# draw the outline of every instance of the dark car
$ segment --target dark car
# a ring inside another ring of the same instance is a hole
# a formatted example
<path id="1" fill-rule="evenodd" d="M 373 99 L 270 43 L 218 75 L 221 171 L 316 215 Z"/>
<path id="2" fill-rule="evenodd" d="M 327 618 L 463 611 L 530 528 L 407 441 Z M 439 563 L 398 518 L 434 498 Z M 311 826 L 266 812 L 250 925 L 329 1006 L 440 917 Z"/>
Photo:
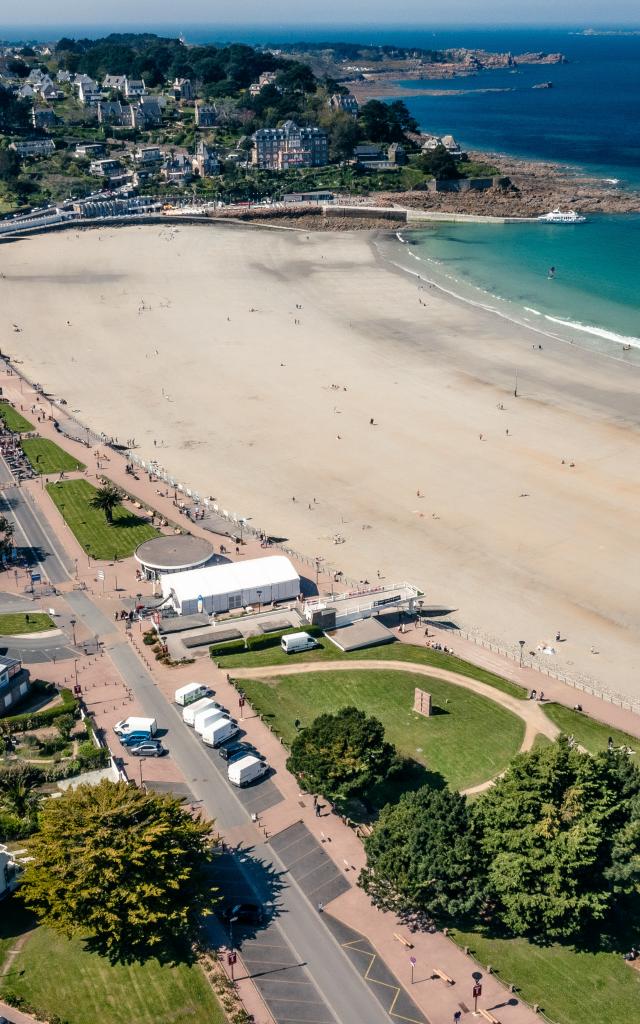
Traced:
<path id="1" fill-rule="evenodd" d="M 244 756 L 251 755 L 256 756 L 263 760 L 264 758 L 249 742 L 233 742 L 219 748 L 218 753 L 224 760 L 230 762 Z"/>
<path id="2" fill-rule="evenodd" d="M 254 925 L 262 923 L 264 915 L 262 909 L 259 905 L 252 903 L 243 903 L 226 907 L 222 912 L 222 916 L 225 921 L 229 922 L 234 919 L 233 923 Z"/>
<path id="3" fill-rule="evenodd" d="M 129 748 L 129 752 L 134 756 L 147 757 L 158 757 L 162 756 L 167 752 L 160 742 L 156 741 L 145 741 L 137 745 Z"/>

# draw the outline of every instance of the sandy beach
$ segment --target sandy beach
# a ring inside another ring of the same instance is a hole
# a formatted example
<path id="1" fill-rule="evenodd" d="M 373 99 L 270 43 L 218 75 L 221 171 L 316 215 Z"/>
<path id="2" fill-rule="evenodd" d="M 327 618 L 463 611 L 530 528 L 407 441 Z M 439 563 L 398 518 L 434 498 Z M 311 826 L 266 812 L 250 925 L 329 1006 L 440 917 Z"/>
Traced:
<path id="1" fill-rule="evenodd" d="M 359 579 L 408 579 L 424 588 L 428 602 L 455 608 L 457 625 L 517 651 L 520 638 L 550 669 L 596 680 L 599 687 L 640 697 L 640 490 L 638 370 L 572 347 L 451 299 L 390 265 L 379 255 L 400 244 L 364 233 L 312 234 L 231 226 L 148 226 L 51 234 L 3 245 L 0 250 L 0 347 L 48 391 L 68 399 L 68 409 L 93 428 L 123 440 L 135 436 L 141 457 L 157 458 L 175 477 L 307 553 Z M 546 643 L 557 650 L 548 656 L 537 649 Z"/>

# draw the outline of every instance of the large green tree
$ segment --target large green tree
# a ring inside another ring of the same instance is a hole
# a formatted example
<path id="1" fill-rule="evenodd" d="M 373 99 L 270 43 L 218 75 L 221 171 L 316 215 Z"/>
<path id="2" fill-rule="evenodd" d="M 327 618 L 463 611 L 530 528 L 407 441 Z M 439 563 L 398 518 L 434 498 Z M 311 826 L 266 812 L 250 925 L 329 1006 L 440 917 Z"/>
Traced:
<path id="1" fill-rule="evenodd" d="M 404 794 L 397 804 L 387 805 L 382 811 L 372 834 L 365 841 L 367 867 L 360 875 L 359 884 L 370 896 L 376 906 L 397 912 L 422 912 L 441 922 L 455 919 L 470 913 L 479 906 L 483 889 L 483 877 L 478 843 L 472 829 L 465 796 L 446 788 L 438 790 L 425 786 L 415 792 Z"/>
<path id="2" fill-rule="evenodd" d="M 454 158 L 447 150 L 444 146 L 440 144 L 430 151 L 423 153 L 419 159 L 418 164 L 421 170 L 439 180 L 453 180 L 458 179 L 462 176 Z"/>
<path id="3" fill-rule="evenodd" d="M 154 794 L 124 783 L 104 780 L 97 786 L 82 785 L 43 805 L 40 828 L 29 844 L 32 860 L 25 873 L 23 889 L 26 904 L 35 912 L 40 922 L 67 936 L 88 936 L 90 947 L 115 962 L 126 962 L 151 956 L 173 956 L 178 943 L 191 937 L 195 930 L 199 913 L 206 913 L 215 896 L 205 874 L 212 840 L 210 824 L 194 819 L 174 796 Z"/>
<path id="4" fill-rule="evenodd" d="M 384 728 L 380 721 L 353 707 L 346 707 L 333 714 L 322 714 L 296 736 L 287 763 L 288 769 L 294 773 L 303 789 L 323 796 L 341 803 L 353 796 L 363 796 L 369 788 L 385 780 L 398 764 L 395 748 L 385 740 Z"/>
<path id="5" fill-rule="evenodd" d="M 557 743 L 515 757 L 506 773 L 475 803 L 475 816 L 487 865 L 489 892 L 494 896 L 498 916 L 513 933 L 544 940 L 577 938 L 595 927 L 603 927 L 623 897 L 640 892 L 640 833 L 638 809 L 640 773 L 625 752 L 604 752 L 592 756 L 571 747 L 565 737 Z"/>

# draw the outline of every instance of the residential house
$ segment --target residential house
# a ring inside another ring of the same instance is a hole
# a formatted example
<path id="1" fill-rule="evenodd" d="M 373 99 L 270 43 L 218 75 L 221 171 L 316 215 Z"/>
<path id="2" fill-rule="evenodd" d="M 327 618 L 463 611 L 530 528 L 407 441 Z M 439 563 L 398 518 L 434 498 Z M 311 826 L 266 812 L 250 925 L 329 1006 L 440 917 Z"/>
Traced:
<path id="1" fill-rule="evenodd" d="M 32 99 L 36 96 L 36 92 L 33 86 L 25 82 L 19 89 L 17 94 L 19 99 Z"/>
<path id="2" fill-rule="evenodd" d="M 452 135 L 448 134 L 441 137 L 437 136 L 430 136 L 423 144 L 421 148 L 423 152 L 430 152 L 441 146 L 455 159 L 461 159 L 464 155 L 461 148 Z"/>
<path id="3" fill-rule="evenodd" d="M 106 74 L 102 82 L 102 88 L 111 91 L 118 91 L 124 93 L 126 77 L 125 75 L 112 75 Z"/>
<path id="4" fill-rule="evenodd" d="M 131 109 L 128 105 L 124 105 L 119 101 L 112 101 L 100 101 L 97 105 L 97 115 L 99 124 L 108 124 L 118 126 L 131 125 Z"/>
<path id="5" fill-rule="evenodd" d="M 4 898 L 15 889 L 18 883 L 20 875 L 23 869 L 15 860 L 13 855 L 5 844 L 0 844 L 0 899 Z"/>
<path id="6" fill-rule="evenodd" d="M 328 136 L 325 130 L 315 127 L 300 127 L 290 119 L 281 127 L 260 129 L 252 136 L 254 144 L 252 155 L 252 161 L 258 168 L 272 170 L 285 170 L 296 167 L 322 166 L 328 164 Z"/>
<path id="7" fill-rule="evenodd" d="M 65 84 L 70 83 L 72 79 L 72 75 L 69 71 L 63 70 L 58 70 L 56 77 L 56 81 L 60 84 Z"/>
<path id="8" fill-rule="evenodd" d="M 63 99 L 65 95 L 63 91 L 59 89 L 50 80 L 42 83 L 39 90 L 41 98 L 47 102 L 54 102 Z"/>
<path id="9" fill-rule="evenodd" d="M 192 163 L 192 169 L 202 177 L 209 177 L 218 175 L 220 172 L 220 161 L 217 152 L 213 149 L 209 147 L 207 143 L 199 139 L 196 142 L 195 154 Z"/>
<path id="10" fill-rule="evenodd" d="M 88 143 L 86 142 L 76 144 L 74 155 L 77 157 L 89 157 L 93 159 L 97 158 L 105 153 L 105 146 L 103 143 L 95 142 Z"/>
<path id="11" fill-rule="evenodd" d="M 165 156 L 159 146 L 154 145 L 144 146 L 139 147 L 133 152 L 132 157 L 135 163 L 143 167 L 148 167 L 152 165 L 161 164 Z"/>
<path id="12" fill-rule="evenodd" d="M 28 671 L 24 669 L 20 660 L 4 656 L 0 661 L 0 717 L 13 713 L 15 707 L 28 693 L 30 684 Z"/>
<path id="13" fill-rule="evenodd" d="M 55 150 L 55 144 L 53 140 L 46 138 L 28 139 L 12 143 L 9 147 L 16 151 L 21 158 L 28 157 L 43 157 L 50 156 Z"/>
<path id="14" fill-rule="evenodd" d="M 362 144 L 355 147 L 353 153 L 355 160 L 358 165 L 367 169 L 380 171 L 397 170 L 398 164 L 391 159 L 387 151 L 378 145 L 366 144 Z"/>
<path id="15" fill-rule="evenodd" d="M 162 120 L 162 107 L 160 97 L 142 96 L 138 102 L 131 105 L 131 121 L 133 127 L 148 128 L 161 124 Z"/>
<path id="16" fill-rule="evenodd" d="M 142 80 L 130 79 L 125 77 L 123 85 L 124 85 L 124 95 L 129 99 L 143 97 L 146 93 L 146 89 L 145 82 Z"/>
<path id="17" fill-rule="evenodd" d="M 192 164 L 190 159 L 186 153 L 174 153 L 167 157 L 161 171 L 161 176 L 167 183 L 178 184 L 185 184 L 192 180 L 193 175 Z"/>
<path id="18" fill-rule="evenodd" d="M 387 158 L 390 163 L 399 166 L 405 165 L 407 162 L 406 152 L 403 145 L 397 142 L 394 142 L 389 145 L 387 152 Z"/>
<path id="19" fill-rule="evenodd" d="M 196 126 L 202 128 L 211 127 L 216 124 L 217 116 L 216 107 L 206 104 L 200 101 L 196 101 L 195 106 L 195 122 Z"/>
<path id="20" fill-rule="evenodd" d="M 342 94 L 336 93 L 329 98 L 328 103 L 331 110 L 343 112 L 355 117 L 357 117 L 359 110 L 359 106 L 355 97 L 350 93 Z"/>
<path id="21" fill-rule="evenodd" d="M 36 87 L 38 87 L 45 76 L 48 77 L 48 75 L 39 68 L 33 68 L 29 73 L 26 79 L 26 83 Z"/>
<path id="22" fill-rule="evenodd" d="M 82 79 L 78 84 L 78 100 L 84 106 L 90 106 L 98 104 L 101 99 L 101 91 L 97 83 L 91 79 L 85 80 L 84 75 Z"/>
<path id="23" fill-rule="evenodd" d="M 177 101 L 191 101 L 194 97 L 194 90 L 190 79 L 180 78 L 176 78 L 173 84 L 173 89 L 174 99 Z"/>
<path id="24" fill-rule="evenodd" d="M 31 113 L 32 123 L 34 127 L 44 129 L 53 127 L 57 124 L 58 119 L 52 108 L 40 108 L 34 107 Z"/>
<path id="25" fill-rule="evenodd" d="M 90 175 L 107 178 L 111 180 L 120 176 L 125 171 L 119 160 L 111 158 L 92 160 L 89 170 Z"/>
<path id="26" fill-rule="evenodd" d="M 271 72 L 267 71 L 262 73 L 259 77 L 258 82 L 250 84 L 249 92 L 252 97 L 258 96 L 264 87 L 274 84 L 277 76 L 276 72 Z"/>

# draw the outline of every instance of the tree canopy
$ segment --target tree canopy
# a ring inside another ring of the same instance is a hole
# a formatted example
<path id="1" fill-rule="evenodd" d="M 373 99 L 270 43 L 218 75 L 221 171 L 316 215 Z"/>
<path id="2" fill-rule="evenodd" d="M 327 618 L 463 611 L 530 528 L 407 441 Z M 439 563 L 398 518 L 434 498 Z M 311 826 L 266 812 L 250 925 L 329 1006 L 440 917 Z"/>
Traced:
<path id="1" fill-rule="evenodd" d="M 47 801 L 41 811 L 40 829 L 30 842 L 31 861 L 25 873 L 23 888 L 25 902 L 36 914 L 40 922 L 65 935 L 89 936 L 89 946 L 114 962 L 126 962 L 151 956 L 172 957 L 179 942 L 190 938 L 197 926 L 197 914 L 207 913 L 215 893 L 204 877 L 211 843 L 211 825 L 195 819 L 182 808 L 180 800 L 172 796 L 154 794 L 126 784 L 104 780 L 97 786 L 84 785 L 66 791 L 59 799 Z"/>
<path id="2" fill-rule="evenodd" d="M 113 484 L 106 484 L 98 489 L 90 501 L 90 506 L 95 509 L 103 512 L 108 523 L 113 523 L 113 511 L 121 502 L 123 496 L 121 491 Z"/>
<path id="3" fill-rule="evenodd" d="M 516 756 L 506 773 L 475 804 L 475 818 L 486 863 L 489 889 L 496 901 L 497 914 L 513 933 L 546 940 L 574 938 L 594 927 L 601 927 L 618 905 L 620 898 L 640 890 L 640 773 L 625 752 L 603 752 L 593 756 L 572 748 L 564 737 L 558 743 Z"/>
<path id="4" fill-rule="evenodd" d="M 296 775 L 301 786 L 306 791 L 320 794 L 339 803 L 353 796 L 361 796 L 370 787 L 385 780 L 397 766 L 397 755 L 393 745 L 385 741 L 384 727 L 381 722 L 354 707 L 346 707 L 333 714 L 323 713 L 295 737 L 287 763 L 287 768 Z"/>
<path id="5" fill-rule="evenodd" d="M 398 804 L 385 806 L 372 833 L 365 841 L 367 868 L 361 873 L 359 884 L 370 896 L 375 905 L 396 912 L 420 911 L 439 921 L 445 921 L 467 915 L 479 906 L 483 887 L 479 847 L 470 825 L 470 817 L 465 797 L 446 788 L 438 790 L 425 786 L 415 792 L 404 794 Z"/>
<path id="6" fill-rule="evenodd" d="M 454 158 L 447 150 L 444 146 L 440 144 L 434 149 L 428 152 L 423 153 L 419 159 L 418 165 L 423 172 L 430 175 L 439 180 L 454 180 L 462 177 Z"/>
<path id="7" fill-rule="evenodd" d="M 397 100 L 390 103 L 385 103 L 379 100 L 370 100 L 361 107 L 359 115 L 360 124 L 365 137 L 370 141 L 383 143 L 402 142 L 405 138 L 405 131 L 418 131 L 418 124 L 403 101 Z"/>

